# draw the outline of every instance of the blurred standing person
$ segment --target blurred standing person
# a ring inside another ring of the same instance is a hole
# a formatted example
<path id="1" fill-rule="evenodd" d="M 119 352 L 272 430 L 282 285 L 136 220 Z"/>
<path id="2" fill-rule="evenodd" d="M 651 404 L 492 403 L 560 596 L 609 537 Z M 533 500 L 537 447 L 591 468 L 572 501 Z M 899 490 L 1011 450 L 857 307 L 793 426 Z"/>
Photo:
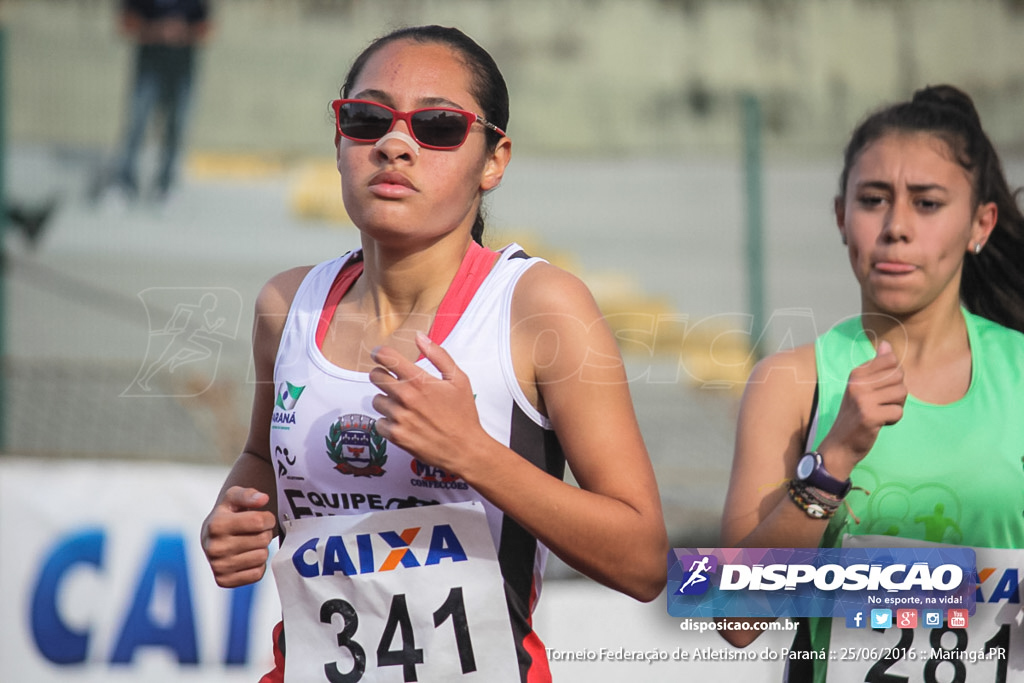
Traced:
<path id="1" fill-rule="evenodd" d="M 207 40 L 211 29 L 209 0 L 123 0 L 120 19 L 120 31 L 134 43 L 134 73 L 126 124 L 119 154 L 113 168 L 102 172 L 95 180 L 89 195 L 96 201 L 112 186 L 120 189 L 127 200 L 134 201 L 139 198 L 138 158 L 151 117 L 156 111 L 162 118 L 161 148 L 153 195 L 159 201 L 165 200 L 176 183 L 180 154 L 191 108 L 194 79 L 200 47 Z"/>

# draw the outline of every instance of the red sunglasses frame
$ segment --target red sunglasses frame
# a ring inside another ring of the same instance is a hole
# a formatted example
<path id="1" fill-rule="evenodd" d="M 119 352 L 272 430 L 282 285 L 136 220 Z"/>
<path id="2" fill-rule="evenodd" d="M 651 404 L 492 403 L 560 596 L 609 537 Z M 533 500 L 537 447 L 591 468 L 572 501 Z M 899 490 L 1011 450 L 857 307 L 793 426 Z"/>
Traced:
<path id="1" fill-rule="evenodd" d="M 508 136 L 503 130 L 476 113 L 470 111 L 449 107 L 426 107 L 404 112 L 399 111 L 381 103 L 368 100 L 350 98 L 333 100 L 330 104 L 334 114 L 337 135 L 356 142 L 376 142 L 393 130 L 397 121 L 404 121 L 412 137 L 421 147 L 436 150 L 451 150 L 462 146 L 468 138 L 470 128 L 474 122 L 479 122 L 488 129 L 493 131 L 504 137 Z M 412 116 L 423 111 L 441 111 L 455 113 L 465 116 L 468 122 L 462 138 L 457 144 L 449 146 L 440 146 L 428 144 L 421 140 L 415 133 L 412 122 Z M 345 134 L 341 129 L 339 121 L 340 107 L 347 103 L 356 103 L 374 106 L 390 112 L 392 116 L 391 124 L 383 136 L 368 139 L 356 138 Z"/>

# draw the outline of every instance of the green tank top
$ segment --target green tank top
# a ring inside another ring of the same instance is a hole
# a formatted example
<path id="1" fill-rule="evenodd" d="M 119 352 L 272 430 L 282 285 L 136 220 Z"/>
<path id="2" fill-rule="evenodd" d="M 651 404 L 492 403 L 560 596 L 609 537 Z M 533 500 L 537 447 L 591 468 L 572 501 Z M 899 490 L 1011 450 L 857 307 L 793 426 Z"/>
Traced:
<path id="1" fill-rule="evenodd" d="M 871 493 L 853 489 L 847 497 L 852 515 L 842 506 L 830 523 L 821 543 L 822 547 L 839 547 L 844 534 L 886 535 L 961 546 L 1003 548 L 1024 548 L 1024 335 L 963 310 L 972 356 L 972 379 L 964 397 L 947 405 L 930 404 L 908 395 L 900 422 L 882 429 L 870 453 L 852 470 L 851 482 Z M 813 444 L 816 449 L 835 421 L 850 372 L 876 355 L 859 316 L 840 323 L 817 339 L 815 346 L 819 397 Z M 811 619 L 812 648 L 828 648 L 830 619 Z M 825 666 L 816 666 L 814 681 L 825 681 Z"/>

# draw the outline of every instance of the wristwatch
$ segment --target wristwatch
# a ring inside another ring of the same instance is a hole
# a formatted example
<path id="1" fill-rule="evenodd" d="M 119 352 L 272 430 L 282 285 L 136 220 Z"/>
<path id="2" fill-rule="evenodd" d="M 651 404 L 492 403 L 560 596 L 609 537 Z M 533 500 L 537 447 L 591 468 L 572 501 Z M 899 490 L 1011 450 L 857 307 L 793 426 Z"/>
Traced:
<path id="1" fill-rule="evenodd" d="M 803 482 L 810 486 L 814 487 L 839 498 L 845 497 L 852 485 L 850 479 L 838 480 L 827 471 L 824 466 L 822 455 L 817 452 L 808 452 L 801 457 L 796 468 L 796 480 Z"/>

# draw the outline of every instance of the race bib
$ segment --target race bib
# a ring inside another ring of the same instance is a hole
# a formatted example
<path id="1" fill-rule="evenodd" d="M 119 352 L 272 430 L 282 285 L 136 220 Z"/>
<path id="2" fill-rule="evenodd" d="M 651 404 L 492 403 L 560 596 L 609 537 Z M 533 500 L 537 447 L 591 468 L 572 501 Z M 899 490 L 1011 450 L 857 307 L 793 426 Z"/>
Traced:
<path id="1" fill-rule="evenodd" d="M 475 502 L 373 512 L 369 514 L 312 517 L 284 523 L 285 540 L 271 563 L 282 605 L 286 644 L 285 682 L 305 683 L 320 681 L 331 683 L 429 681 L 519 682 L 518 666 L 499 566 L 482 505 Z"/>
<path id="2" fill-rule="evenodd" d="M 978 579 L 975 614 L 969 616 L 965 610 L 950 610 L 940 605 L 906 608 L 895 605 L 884 605 L 863 615 L 864 628 L 856 627 L 861 620 L 834 618 L 832 622 L 827 681 L 831 683 L 899 683 L 920 681 L 927 683 L 1024 683 L 1024 629 L 1022 625 L 1020 570 L 1024 567 L 1024 550 L 976 548 Z M 927 544 L 888 536 L 856 536 L 846 535 L 842 547 L 907 547 Z"/>

